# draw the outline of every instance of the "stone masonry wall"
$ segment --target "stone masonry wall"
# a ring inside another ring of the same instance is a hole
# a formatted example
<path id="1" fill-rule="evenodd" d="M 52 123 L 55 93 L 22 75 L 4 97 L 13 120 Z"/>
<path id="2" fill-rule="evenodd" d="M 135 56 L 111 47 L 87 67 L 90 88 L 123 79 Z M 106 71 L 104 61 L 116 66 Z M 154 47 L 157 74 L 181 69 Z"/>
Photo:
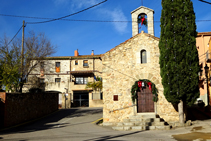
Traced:
<path id="1" fill-rule="evenodd" d="M 159 49 L 158 47 L 159 39 L 151 35 L 142 32 L 107 52 L 106 52 L 102 58 L 103 62 L 103 95 L 104 101 L 103 114 L 104 122 L 120 122 L 124 119 L 128 117 L 129 115 L 133 115 L 136 110 L 133 109 L 136 107 L 127 107 L 132 105 L 131 95 L 130 91 L 132 86 L 134 82 L 140 79 L 147 79 L 151 81 L 155 84 L 158 89 L 159 93 L 159 99 L 157 103 L 157 113 L 162 118 L 167 121 L 178 121 L 178 114 L 170 103 L 168 103 L 163 94 L 163 87 L 161 83 L 160 69 L 159 62 Z M 147 52 L 147 63 L 141 65 L 140 52 L 144 48 Z M 118 95 L 118 101 L 114 101 L 113 98 L 114 95 Z M 115 110 L 120 109 L 122 110 Z"/>
<path id="2" fill-rule="evenodd" d="M 4 127 L 7 127 L 15 125 L 34 119 L 38 118 L 58 110 L 58 94 L 56 93 L 26 93 L 22 94 L 10 93 L 1 93 L 1 100 L 5 95 L 5 99 L 3 101 L 4 103 L 3 116 Z"/>

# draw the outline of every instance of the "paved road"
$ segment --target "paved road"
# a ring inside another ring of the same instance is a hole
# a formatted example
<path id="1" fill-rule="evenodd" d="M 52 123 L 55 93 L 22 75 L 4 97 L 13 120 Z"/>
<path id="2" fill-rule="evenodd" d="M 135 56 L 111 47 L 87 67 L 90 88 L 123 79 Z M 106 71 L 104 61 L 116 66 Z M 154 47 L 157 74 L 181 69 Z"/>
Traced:
<path id="1" fill-rule="evenodd" d="M 11 141 L 52 141 L 94 141 L 103 141 L 107 140 L 118 141 L 171 141 L 176 140 L 171 136 L 174 135 L 180 134 L 182 138 L 187 137 L 186 133 L 191 133 L 190 131 L 193 127 L 180 128 L 168 131 L 115 131 L 108 127 L 102 127 L 92 123 L 94 121 L 102 117 L 102 108 L 76 108 L 72 109 L 64 109 L 44 118 L 33 123 L 26 125 L 13 129 L 8 130 L 0 133 L 0 140 Z M 204 133 L 202 139 L 204 136 L 207 138 L 211 137 L 211 134 L 208 133 L 208 137 Z M 194 139 L 198 138 L 195 137 Z"/>

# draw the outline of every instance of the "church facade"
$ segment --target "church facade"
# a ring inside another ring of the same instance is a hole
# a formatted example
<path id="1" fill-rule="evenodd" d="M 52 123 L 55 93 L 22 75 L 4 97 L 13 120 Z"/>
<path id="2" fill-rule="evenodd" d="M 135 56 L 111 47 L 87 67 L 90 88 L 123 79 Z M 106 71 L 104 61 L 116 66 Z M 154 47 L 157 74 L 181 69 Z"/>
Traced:
<path id="1" fill-rule="evenodd" d="M 147 114 L 151 113 L 158 115 L 166 121 L 169 122 L 175 122 L 179 121 L 178 113 L 171 103 L 168 102 L 163 94 L 164 89 L 161 82 L 162 80 L 160 73 L 159 56 L 160 54 L 158 45 L 160 39 L 154 36 L 154 26 L 153 17 L 154 11 L 151 9 L 142 6 L 131 12 L 133 24 L 132 23 L 133 37 L 124 42 L 107 52 L 102 56 L 103 72 L 103 92 L 104 98 L 103 115 L 104 123 L 121 122 L 126 119 L 130 116 L 140 114 L 138 113 Z M 140 80 L 143 80 L 152 83 L 156 86 L 157 90 L 157 97 L 158 99 L 154 102 L 153 100 L 153 95 L 149 85 L 144 87 L 142 86 L 140 91 L 137 91 L 137 96 L 134 102 L 132 100 L 132 96 L 131 91 L 133 84 Z M 143 32 L 139 33 L 138 22 L 138 17 L 141 15 L 147 15 L 148 25 L 148 33 Z M 138 95 L 138 93 L 143 92 L 142 95 Z"/>

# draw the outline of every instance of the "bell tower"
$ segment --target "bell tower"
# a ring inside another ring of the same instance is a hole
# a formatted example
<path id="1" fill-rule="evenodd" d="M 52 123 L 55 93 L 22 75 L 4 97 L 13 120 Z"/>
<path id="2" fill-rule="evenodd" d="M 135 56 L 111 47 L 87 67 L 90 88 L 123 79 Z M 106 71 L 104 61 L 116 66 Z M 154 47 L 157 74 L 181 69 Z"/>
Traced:
<path id="1" fill-rule="evenodd" d="M 132 36 L 134 36 L 139 33 L 139 28 L 138 23 L 139 25 L 138 21 L 139 16 L 140 16 L 144 15 L 143 16 L 147 15 L 147 26 L 148 34 L 150 34 L 154 36 L 154 10 L 151 9 L 143 6 L 140 6 L 140 7 L 131 12 L 132 22 L 133 20 L 132 25 Z"/>

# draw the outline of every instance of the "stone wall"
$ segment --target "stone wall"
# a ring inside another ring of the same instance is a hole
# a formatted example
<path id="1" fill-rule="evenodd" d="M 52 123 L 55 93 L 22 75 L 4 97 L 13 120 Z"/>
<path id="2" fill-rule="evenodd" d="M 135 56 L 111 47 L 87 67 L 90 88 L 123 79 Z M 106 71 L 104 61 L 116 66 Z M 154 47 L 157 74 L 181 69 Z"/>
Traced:
<path id="1" fill-rule="evenodd" d="M 107 52 L 106 52 L 102 58 L 103 62 L 103 87 L 104 101 L 103 114 L 104 122 L 120 122 L 126 118 L 130 115 L 137 114 L 135 107 L 129 107 L 133 104 L 131 98 L 131 88 L 135 81 L 142 79 L 147 79 L 153 82 L 156 86 L 159 92 L 158 95 L 159 99 L 156 104 L 157 114 L 159 114 L 161 118 L 163 118 L 167 121 L 178 121 L 178 114 L 170 103 L 167 102 L 163 94 L 163 87 L 161 83 L 160 69 L 159 62 L 159 49 L 158 47 L 159 39 L 151 35 L 142 32 Z M 147 63 L 143 64 L 141 62 L 140 55 L 140 51 L 144 49 L 147 51 Z M 113 100 L 114 95 L 118 95 L 118 101 Z M 115 110 L 120 109 L 122 110 Z"/>
<path id="2" fill-rule="evenodd" d="M 59 91 L 62 93 L 66 92 L 67 91 L 63 88 L 68 88 L 66 89 L 70 90 L 70 84 L 69 86 L 70 78 L 70 73 L 69 75 L 70 67 L 70 59 L 69 61 L 67 57 L 66 60 L 59 59 L 49 60 L 44 60 L 44 67 L 43 76 L 41 75 L 41 71 L 40 64 L 37 65 L 29 75 L 28 77 L 28 81 L 24 86 L 24 92 L 28 92 L 28 91 L 31 87 L 35 87 L 38 85 L 34 85 L 34 80 L 38 79 L 39 78 L 43 78 L 45 83 L 44 91 L 50 91 L 54 90 L 55 91 Z M 56 62 L 60 62 L 60 72 L 56 72 L 56 68 L 55 66 Z M 61 79 L 61 82 L 55 82 L 56 77 Z"/>
<path id="3" fill-rule="evenodd" d="M 1 110 L 1 119 L 3 119 L 3 121 L 1 121 L 1 125 L 3 125 L 3 127 L 7 127 L 15 125 L 31 120 L 38 118 L 51 113 L 57 110 L 58 110 L 58 93 L 25 93 L 21 94 L 15 93 L 2 93 L 0 94 L 1 100 L 1 107 L 3 104 L 4 108 L 2 112 Z"/>

